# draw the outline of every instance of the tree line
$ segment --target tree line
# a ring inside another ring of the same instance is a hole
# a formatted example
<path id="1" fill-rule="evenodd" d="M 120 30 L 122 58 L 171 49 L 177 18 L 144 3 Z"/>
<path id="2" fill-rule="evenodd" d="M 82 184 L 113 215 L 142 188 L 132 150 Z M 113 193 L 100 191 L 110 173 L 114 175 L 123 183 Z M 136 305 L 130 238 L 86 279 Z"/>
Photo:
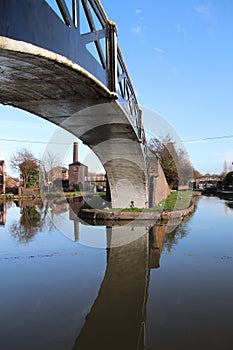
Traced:
<path id="1" fill-rule="evenodd" d="M 61 165 L 62 164 L 58 156 L 50 153 L 46 153 L 42 159 L 37 159 L 32 153 L 32 152 L 25 148 L 22 148 L 10 157 L 9 166 L 10 164 L 11 169 L 19 173 L 21 185 L 24 187 L 30 188 L 39 187 L 39 182 L 44 180 L 48 183 L 51 182 L 52 173 L 52 169 Z"/>
<path id="2" fill-rule="evenodd" d="M 189 160 L 187 152 L 181 148 L 176 148 L 174 143 L 169 135 L 160 140 L 157 138 L 152 138 L 148 143 L 149 150 L 156 156 L 161 165 L 168 183 L 171 189 L 177 189 L 179 184 L 186 184 L 193 178 L 201 177 L 203 175 L 193 167 Z M 38 187 L 40 181 L 44 180 L 48 183 L 52 182 L 52 174 L 54 167 L 63 166 L 58 156 L 50 153 L 45 154 L 42 160 L 37 159 L 28 149 L 22 148 L 10 157 L 10 167 L 19 173 L 21 182 L 23 187 Z"/>
<path id="3" fill-rule="evenodd" d="M 178 186 L 188 184 L 192 180 L 202 176 L 202 174 L 192 166 L 187 153 L 184 148 L 177 148 L 169 135 L 167 135 L 160 140 L 157 138 L 151 138 L 149 142 L 148 141 L 148 146 L 151 152 L 156 155 L 157 158 L 160 163 L 165 175 L 167 182 L 171 189 L 178 189 Z"/>

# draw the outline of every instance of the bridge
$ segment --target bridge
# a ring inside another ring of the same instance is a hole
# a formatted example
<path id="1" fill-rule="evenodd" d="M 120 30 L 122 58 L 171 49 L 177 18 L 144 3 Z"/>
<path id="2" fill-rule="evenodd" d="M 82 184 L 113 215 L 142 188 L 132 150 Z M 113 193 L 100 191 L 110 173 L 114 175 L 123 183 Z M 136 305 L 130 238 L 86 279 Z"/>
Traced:
<path id="1" fill-rule="evenodd" d="M 135 207 L 145 208 L 153 205 L 167 195 L 167 190 L 165 180 L 156 158 L 149 153 L 142 121 L 142 113 L 139 107 L 133 85 L 117 41 L 117 27 L 107 16 L 99 0 L 73 0 L 70 8 L 65 0 L 55 0 L 52 7 L 50 1 L 40 0 L 1 0 L 0 5 L 0 103 L 20 108 L 47 120 L 67 130 L 80 139 L 93 150 L 105 168 L 109 183 L 111 195 L 111 206 L 117 208 L 128 207 L 133 202 Z"/>

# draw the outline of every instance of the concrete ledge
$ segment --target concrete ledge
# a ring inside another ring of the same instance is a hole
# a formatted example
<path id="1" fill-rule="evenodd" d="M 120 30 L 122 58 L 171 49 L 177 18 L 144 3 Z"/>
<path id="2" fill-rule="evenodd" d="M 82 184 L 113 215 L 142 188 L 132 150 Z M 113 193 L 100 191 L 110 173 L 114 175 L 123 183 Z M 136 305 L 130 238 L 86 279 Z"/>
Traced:
<path id="1" fill-rule="evenodd" d="M 130 212 L 112 211 L 106 212 L 102 211 L 85 209 L 81 209 L 78 216 L 82 219 L 93 221 L 112 221 L 129 220 L 127 221 L 136 220 L 148 220 L 158 222 L 166 222 L 170 220 L 177 219 L 182 219 L 190 215 L 194 212 L 195 208 L 195 203 L 193 198 L 189 207 L 184 209 L 177 210 L 171 211 L 146 211 L 146 210 L 139 212 Z"/>
<path id="2" fill-rule="evenodd" d="M 87 80 L 92 81 L 91 85 L 97 88 L 100 92 L 101 90 L 104 97 L 108 97 L 110 99 L 117 100 L 118 96 L 116 93 L 112 92 L 98 79 L 92 74 L 82 67 L 73 61 L 59 54 L 27 42 L 16 40 L 6 37 L 0 35 L 0 56 L 12 59 L 15 59 L 16 65 L 23 56 L 24 61 L 28 61 L 28 65 L 31 60 L 33 64 L 37 60 L 42 59 L 46 60 L 51 63 L 51 70 L 54 63 L 56 63 L 65 68 L 69 68 L 73 71 L 86 78 Z M 38 67 L 40 66 L 38 63 Z M 4 69 L 2 73 L 4 73 Z M 38 69 L 37 72 L 38 75 Z"/>

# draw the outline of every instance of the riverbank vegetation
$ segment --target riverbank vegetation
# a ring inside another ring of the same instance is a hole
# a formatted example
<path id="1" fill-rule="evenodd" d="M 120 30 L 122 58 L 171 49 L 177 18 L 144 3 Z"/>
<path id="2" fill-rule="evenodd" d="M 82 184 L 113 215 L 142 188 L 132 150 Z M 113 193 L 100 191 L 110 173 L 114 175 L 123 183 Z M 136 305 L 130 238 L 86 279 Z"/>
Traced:
<path id="1" fill-rule="evenodd" d="M 197 170 L 193 168 L 186 151 L 183 147 L 177 148 L 176 143 L 172 139 L 170 135 L 166 135 L 162 140 L 155 138 L 151 138 L 148 143 L 148 147 L 150 152 L 154 154 L 160 163 L 169 186 L 173 190 L 177 190 L 179 186 L 183 184 L 187 184 L 193 179 L 201 175 Z"/>
<path id="2" fill-rule="evenodd" d="M 81 191 L 67 192 L 59 191 L 61 192 L 44 192 L 40 193 L 37 195 L 16 195 L 11 193 L 1 194 L 0 197 L 0 201 L 8 201 L 23 200 L 44 199 L 42 198 L 50 199 L 62 197 L 69 198 L 76 198 L 83 197 L 85 191 Z"/>
<path id="3" fill-rule="evenodd" d="M 189 207 L 193 198 L 194 194 L 197 195 L 197 192 L 194 193 L 193 191 L 189 190 L 185 191 L 172 191 L 170 195 L 155 206 L 155 207 L 143 209 L 139 208 L 126 208 L 121 211 L 123 211 L 128 212 L 139 211 L 169 211 L 185 209 Z"/>

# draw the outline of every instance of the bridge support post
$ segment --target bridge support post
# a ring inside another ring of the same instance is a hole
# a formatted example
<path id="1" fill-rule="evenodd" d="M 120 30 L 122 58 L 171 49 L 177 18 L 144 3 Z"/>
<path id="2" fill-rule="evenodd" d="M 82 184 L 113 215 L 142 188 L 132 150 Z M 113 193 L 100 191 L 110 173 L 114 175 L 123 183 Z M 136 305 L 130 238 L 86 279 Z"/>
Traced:
<path id="1" fill-rule="evenodd" d="M 106 199 L 110 204 L 111 200 L 111 195 L 109 183 L 108 178 L 106 173 L 105 178 L 106 176 Z"/>
<path id="2" fill-rule="evenodd" d="M 108 87 L 111 92 L 116 92 L 117 88 L 117 28 L 115 23 L 110 21 L 108 23 L 107 48 L 107 75 Z"/>
<path id="3" fill-rule="evenodd" d="M 139 110 L 137 122 L 138 132 L 138 136 L 141 141 L 142 137 L 142 111 L 140 108 Z"/>

